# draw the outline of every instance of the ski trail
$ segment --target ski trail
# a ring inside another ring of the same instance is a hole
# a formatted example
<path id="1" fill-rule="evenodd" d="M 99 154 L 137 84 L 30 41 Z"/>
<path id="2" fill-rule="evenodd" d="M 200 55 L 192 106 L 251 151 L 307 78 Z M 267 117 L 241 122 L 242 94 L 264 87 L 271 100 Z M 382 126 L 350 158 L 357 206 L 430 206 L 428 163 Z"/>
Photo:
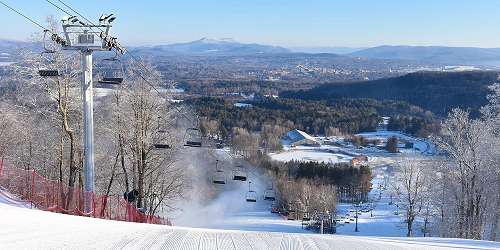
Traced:
<path id="1" fill-rule="evenodd" d="M 170 248 L 165 247 L 161 249 L 172 249 L 177 246 L 177 249 L 189 250 L 190 249 L 198 249 L 199 241 L 201 234 L 199 231 L 186 231 L 188 232 L 184 232 L 182 240 L 178 239 L 175 240 L 173 244 L 169 246 Z M 178 244 L 175 243 L 175 241 L 178 241 Z"/>
<path id="2" fill-rule="evenodd" d="M 252 248 L 248 243 L 248 242 L 245 238 L 243 233 L 239 233 L 235 234 L 232 234 L 233 241 L 235 245 L 236 249 L 241 250 L 252 250 Z"/>
<path id="3" fill-rule="evenodd" d="M 163 249 L 172 249 L 177 246 L 179 246 L 179 244 L 183 238 L 187 233 L 187 231 L 183 230 L 175 230 L 171 234 L 167 235 L 170 237 L 163 237 L 159 239 L 157 239 L 161 241 L 160 247 L 158 248 Z"/>
<path id="4" fill-rule="evenodd" d="M 198 249 L 217 249 L 217 247 L 216 234 L 214 233 L 209 232 L 205 232 L 202 237 L 201 236 L 200 243 Z"/>
<path id="5" fill-rule="evenodd" d="M 305 237 L 301 235 L 301 236 L 296 237 L 299 238 L 302 243 L 303 247 L 304 250 L 319 250 L 319 248 L 316 244 L 316 241 L 311 238 L 307 237 Z"/>
<path id="6" fill-rule="evenodd" d="M 236 248 L 230 236 L 226 234 L 218 233 L 216 237 L 217 237 L 217 249 L 220 250 L 236 250 Z"/>

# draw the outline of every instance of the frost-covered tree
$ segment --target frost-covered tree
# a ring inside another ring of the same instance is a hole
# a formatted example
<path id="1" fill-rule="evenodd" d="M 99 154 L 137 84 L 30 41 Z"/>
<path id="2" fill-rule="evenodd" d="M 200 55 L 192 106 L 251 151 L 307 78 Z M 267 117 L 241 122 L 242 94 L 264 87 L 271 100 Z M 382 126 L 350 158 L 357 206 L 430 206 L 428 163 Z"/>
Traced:
<path id="1" fill-rule="evenodd" d="M 459 109 L 453 110 L 443 124 L 441 134 L 435 141 L 439 148 L 447 157 L 447 161 L 438 165 L 443 189 L 441 202 L 442 210 L 440 223 L 444 224 L 443 228 L 447 228 L 441 235 L 446 236 L 477 239 L 489 238 L 495 240 L 498 233 L 498 208 L 500 203 L 498 193 L 500 187 L 499 160 L 500 144 L 498 122 L 499 104 L 499 87 L 497 83 L 490 88 L 494 91 L 489 97 L 490 103 L 482 109 L 482 117 L 475 119 L 470 118 L 469 113 Z"/>
<path id="2" fill-rule="evenodd" d="M 428 190 L 427 185 L 429 173 L 428 163 L 420 159 L 414 157 L 411 159 L 406 159 L 399 162 L 394 168 L 395 174 L 391 186 L 396 200 L 403 210 L 405 215 L 405 222 L 407 229 L 407 236 L 410 237 L 414 235 L 414 224 L 415 220 L 421 213 Z"/>

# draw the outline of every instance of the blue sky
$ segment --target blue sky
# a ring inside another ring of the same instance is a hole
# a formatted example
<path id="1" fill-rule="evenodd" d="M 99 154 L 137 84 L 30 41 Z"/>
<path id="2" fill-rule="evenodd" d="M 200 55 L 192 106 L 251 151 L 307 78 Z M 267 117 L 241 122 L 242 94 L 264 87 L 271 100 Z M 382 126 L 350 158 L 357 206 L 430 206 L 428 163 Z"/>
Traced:
<path id="1" fill-rule="evenodd" d="M 97 19 L 101 13 L 115 13 L 116 17 L 114 33 L 125 45 L 160 44 L 195 40 L 202 37 L 219 38 L 233 38 L 242 42 L 253 42 L 291 47 L 298 46 L 340 46 L 361 47 L 383 45 L 436 45 L 457 46 L 500 47 L 500 0 L 174 0 L 155 1 L 109 0 L 62 0 L 90 18 Z M 0 38 L 23 40 L 36 31 L 35 27 L 0 5 L 0 23 L 5 24 L 0 31 Z M 65 15 L 44 0 L 2 0 L 41 23 L 49 14 L 58 18 Z M 57 0 L 50 0 L 58 4 Z"/>

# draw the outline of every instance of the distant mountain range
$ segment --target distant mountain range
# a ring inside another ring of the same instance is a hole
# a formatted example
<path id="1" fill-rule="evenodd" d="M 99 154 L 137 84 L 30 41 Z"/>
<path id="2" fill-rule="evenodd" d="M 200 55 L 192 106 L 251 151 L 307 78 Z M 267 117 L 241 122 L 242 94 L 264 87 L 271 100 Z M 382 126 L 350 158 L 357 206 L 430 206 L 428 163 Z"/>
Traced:
<path id="1" fill-rule="evenodd" d="M 353 53 L 367 48 L 365 47 L 348 47 L 336 46 L 330 47 L 326 46 L 314 47 L 309 47 L 305 46 L 307 47 L 290 47 L 290 48 L 293 52 L 302 53 L 327 53 L 338 54 L 343 55 Z"/>
<path id="2" fill-rule="evenodd" d="M 191 42 L 162 45 L 138 47 L 134 48 L 134 52 L 145 54 L 176 55 L 245 55 L 268 54 L 309 53 L 315 54 L 320 53 L 339 54 L 352 57 L 360 57 L 370 59 L 380 59 L 414 61 L 421 63 L 448 65 L 467 65 L 500 66 L 500 48 L 449 47 L 439 46 L 382 46 L 370 48 L 328 47 L 293 47 L 289 49 L 285 47 L 265 45 L 253 43 L 241 43 L 229 38 L 217 39 L 202 38 Z"/>
<path id="3" fill-rule="evenodd" d="M 266 45 L 254 43 L 242 43 L 230 38 L 215 39 L 205 38 L 189 42 L 162 45 L 146 46 L 133 47 L 129 49 L 137 54 L 142 55 L 204 55 L 208 56 L 215 55 L 228 55 L 239 56 L 265 54 L 290 54 L 295 53 L 318 54 L 322 53 L 333 54 L 338 54 L 351 57 L 358 57 L 370 59 L 385 59 L 392 60 L 413 61 L 424 64 L 490 66 L 500 67 L 500 48 L 451 47 L 439 46 L 382 46 L 370 48 L 340 47 L 298 47 L 286 48 L 278 46 Z M 0 39 L 0 53 L 4 53 L 13 54 L 17 49 L 24 48 L 33 49 L 40 48 L 40 44 L 36 44 L 22 41 L 15 41 Z"/>
<path id="4" fill-rule="evenodd" d="M 350 56 L 376 59 L 412 60 L 427 63 L 454 65 L 481 65 L 500 66 L 500 48 L 486 48 L 464 47 L 425 46 L 379 46 L 358 51 L 348 54 Z"/>
<path id="5" fill-rule="evenodd" d="M 240 55 L 263 54 L 273 54 L 290 53 L 290 50 L 282 47 L 276 46 L 264 45 L 252 43 L 251 44 L 241 43 L 229 38 L 217 39 L 202 38 L 198 40 L 190 42 L 146 47 L 138 47 L 134 48 L 134 52 L 142 54 L 149 54 L 153 53 L 170 54 L 174 55 L 176 54 L 199 55 Z"/>

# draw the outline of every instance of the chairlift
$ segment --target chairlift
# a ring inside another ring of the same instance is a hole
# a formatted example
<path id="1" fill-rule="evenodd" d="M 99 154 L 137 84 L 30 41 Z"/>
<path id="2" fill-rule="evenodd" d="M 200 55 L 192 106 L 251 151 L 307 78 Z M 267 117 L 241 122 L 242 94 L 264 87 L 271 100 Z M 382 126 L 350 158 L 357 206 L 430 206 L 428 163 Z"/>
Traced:
<path id="1" fill-rule="evenodd" d="M 275 193 L 273 188 L 273 184 L 271 182 L 271 187 L 266 190 L 265 189 L 264 196 L 264 200 L 273 201 L 277 198 L 275 198 Z"/>
<path id="2" fill-rule="evenodd" d="M 226 180 L 225 175 L 223 169 L 220 168 L 218 164 L 219 160 L 216 160 L 216 170 L 213 179 L 213 183 L 216 184 L 226 184 Z"/>
<path id="3" fill-rule="evenodd" d="M 44 50 L 41 54 L 41 58 L 44 59 L 44 60 L 46 64 L 38 68 L 38 74 L 42 77 L 57 77 L 60 75 L 58 70 L 47 66 L 52 64 L 55 62 L 54 58 L 55 50 L 50 48 L 47 35 L 49 31 L 50 30 L 44 30 L 43 45 Z"/>
<path id="4" fill-rule="evenodd" d="M 188 128 L 185 133 L 184 140 L 185 142 L 184 146 L 191 147 L 201 147 L 202 145 L 202 138 L 201 131 L 197 128 Z"/>
<path id="5" fill-rule="evenodd" d="M 166 135 L 165 137 L 166 131 L 164 130 L 159 129 L 157 132 L 157 138 L 155 138 L 153 145 L 154 148 L 157 149 L 169 149 L 170 147 L 170 145 L 165 141 Z"/>
<path id="6" fill-rule="evenodd" d="M 233 170 L 233 180 L 240 181 L 246 181 L 247 179 L 247 174 L 246 169 L 242 166 L 236 166 Z"/>
<path id="7" fill-rule="evenodd" d="M 115 51 L 115 55 L 113 57 L 109 58 L 104 58 L 101 62 L 102 75 L 100 77 L 98 81 L 99 84 L 107 85 L 109 86 L 122 84 L 123 80 L 124 71 L 122 62 L 118 59 L 118 52 Z"/>
<path id="8" fill-rule="evenodd" d="M 251 182 L 249 182 L 249 190 L 246 195 L 246 202 L 251 202 L 255 203 L 257 200 L 257 193 L 255 191 L 251 190 Z"/>

